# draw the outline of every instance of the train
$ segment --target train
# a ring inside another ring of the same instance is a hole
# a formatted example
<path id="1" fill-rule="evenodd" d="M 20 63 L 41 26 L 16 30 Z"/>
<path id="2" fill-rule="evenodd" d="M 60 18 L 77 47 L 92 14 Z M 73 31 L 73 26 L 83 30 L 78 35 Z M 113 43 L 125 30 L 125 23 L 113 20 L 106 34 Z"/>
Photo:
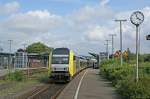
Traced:
<path id="1" fill-rule="evenodd" d="M 50 68 L 49 72 L 50 70 L 49 76 L 50 74 L 50 79 L 54 81 L 63 81 L 68 82 L 78 73 L 82 70 L 86 68 L 93 67 L 91 66 L 95 65 L 95 61 L 93 61 L 82 56 L 77 56 L 73 51 L 68 48 L 57 48 L 52 51 Z"/>

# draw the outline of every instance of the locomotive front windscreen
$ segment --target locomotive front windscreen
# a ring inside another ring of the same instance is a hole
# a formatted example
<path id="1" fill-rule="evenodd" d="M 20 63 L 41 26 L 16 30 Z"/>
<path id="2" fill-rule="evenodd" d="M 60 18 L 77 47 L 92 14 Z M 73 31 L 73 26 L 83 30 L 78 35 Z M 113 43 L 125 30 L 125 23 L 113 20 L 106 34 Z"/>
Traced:
<path id="1" fill-rule="evenodd" d="M 52 64 L 69 64 L 69 57 L 65 56 L 67 57 L 53 57 L 52 60 Z"/>
<path id="2" fill-rule="evenodd" d="M 53 51 L 52 60 L 52 64 L 69 64 L 69 49 L 67 48 L 57 48 Z"/>

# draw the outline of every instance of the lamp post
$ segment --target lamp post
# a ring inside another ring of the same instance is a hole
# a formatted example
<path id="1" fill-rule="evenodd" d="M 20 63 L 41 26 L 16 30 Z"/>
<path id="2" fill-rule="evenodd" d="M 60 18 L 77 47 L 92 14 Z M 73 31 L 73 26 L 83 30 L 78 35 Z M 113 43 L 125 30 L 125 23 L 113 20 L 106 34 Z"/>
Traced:
<path id="1" fill-rule="evenodd" d="M 139 71 L 138 73 L 139 69 L 138 71 L 139 64 L 139 60 L 138 62 L 139 56 L 139 27 L 142 22 L 143 24 L 144 18 L 144 16 L 142 12 L 138 11 L 134 12 L 131 14 L 130 20 L 132 24 L 136 26 L 136 80 L 138 83 L 139 77 Z"/>

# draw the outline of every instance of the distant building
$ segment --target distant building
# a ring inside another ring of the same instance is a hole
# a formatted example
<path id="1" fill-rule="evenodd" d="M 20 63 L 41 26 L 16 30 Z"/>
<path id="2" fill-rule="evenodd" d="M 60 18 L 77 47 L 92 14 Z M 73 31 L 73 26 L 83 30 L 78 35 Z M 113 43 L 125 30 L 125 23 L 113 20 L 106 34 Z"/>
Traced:
<path id="1" fill-rule="evenodd" d="M 30 68 L 43 67 L 47 67 L 48 65 L 49 58 L 49 54 L 48 53 L 42 54 L 33 53 L 29 53 L 28 56 L 28 65 Z"/>
<path id="2" fill-rule="evenodd" d="M 30 68 L 47 67 L 48 66 L 49 60 L 49 54 L 47 53 L 37 54 L 39 53 L 28 53 L 22 49 L 18 49 L 17 52 L 13 53 L 8 53 L 0 52 L 0 69 L 12 69 L 25 68 L 29 67 Z"/>
<path id="3" fill-rule="evenodd" d="M 28 56 L 27 52 L 23 51 L 25 50 L 19 49 L 15 54 L 15 63 L 14 61 L 15 68 L 27 68 L 28 61 L 28 57 L 27 54 Z"/>
<path id="4" fill-rule="evenodd" d="M 1 52 L 0 55 L 0 69 L 4 69 L 13 68 L 14 66 L 14 54 L 12 53 L 7 53 Z M 10 65 L 10 66 L 9 67 L 9 65 Z"/>
<path id="5" fill-rule="evenodd" d="M 32 53 L 28 53 L 21 49 L 19 49 L 15 54 L 15 68 L 29 68 L 27 67 L 31 68 L 46 67 L 48 66 L 48 60 L 49 54 L 43 53 L 44 54 Z"/>

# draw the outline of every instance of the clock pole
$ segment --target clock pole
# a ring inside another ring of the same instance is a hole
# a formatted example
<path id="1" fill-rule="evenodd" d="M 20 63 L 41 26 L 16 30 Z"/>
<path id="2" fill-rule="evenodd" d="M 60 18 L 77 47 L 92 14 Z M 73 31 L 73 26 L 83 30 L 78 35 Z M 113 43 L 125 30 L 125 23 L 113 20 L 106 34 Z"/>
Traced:
<path id="1" fill-rule="evenodd" d="M 136 25 L 136 80 L 138 83 L 139 76 L 139 72 L 138 74 L 139 70 L 138 71 L 139 64 L 139 60 L 138 62 L 139 58 L 139 41 L 138 43 L 139 39 L 139 33 L 138 28 L 139 30 L 139 25 Z"/>
<path id="2" fill-rule="evenodd" d="M 144 16 L 142 12 L 138 11 L 135 12 L 134 11 L 130 18 L 131 23 L 136 26 L 136 82 L 138 82 L 139 78 L 139 69 L 138 71 L 139 63 L 139 27 L 142 22 L 143 24 L 144 18 Z"/>

